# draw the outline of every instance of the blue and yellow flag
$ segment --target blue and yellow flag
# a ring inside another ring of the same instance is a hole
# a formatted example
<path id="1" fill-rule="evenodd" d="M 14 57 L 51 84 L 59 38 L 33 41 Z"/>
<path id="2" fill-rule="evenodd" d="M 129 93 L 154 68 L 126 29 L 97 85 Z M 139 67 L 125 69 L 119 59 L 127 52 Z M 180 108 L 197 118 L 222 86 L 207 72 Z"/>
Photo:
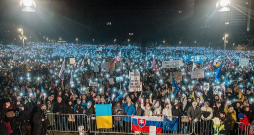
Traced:
<path id="1" fill-rule="evenodd" d="M 96 104 L 95 108 L 96 112 L 96 117 L 97 129 L 106 128 L 112 128 L 112 108 L 110 104 Z"/>

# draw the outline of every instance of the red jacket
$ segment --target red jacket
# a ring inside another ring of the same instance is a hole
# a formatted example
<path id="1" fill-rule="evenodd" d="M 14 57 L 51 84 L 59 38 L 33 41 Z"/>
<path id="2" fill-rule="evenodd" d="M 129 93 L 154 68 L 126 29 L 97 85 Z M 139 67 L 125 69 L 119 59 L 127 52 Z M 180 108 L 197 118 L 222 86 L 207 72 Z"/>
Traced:
<path id="1" fill-rule="evenodd" d="M 250 122 L 250 121 L 246 115 L 244 114 L 243 113 L 244 117 L 242 120 L 240 119 L 239 118 L 239 122 L 245 123 L 240 126 L 240 129 L 245 130 L 248 126 Z"/>

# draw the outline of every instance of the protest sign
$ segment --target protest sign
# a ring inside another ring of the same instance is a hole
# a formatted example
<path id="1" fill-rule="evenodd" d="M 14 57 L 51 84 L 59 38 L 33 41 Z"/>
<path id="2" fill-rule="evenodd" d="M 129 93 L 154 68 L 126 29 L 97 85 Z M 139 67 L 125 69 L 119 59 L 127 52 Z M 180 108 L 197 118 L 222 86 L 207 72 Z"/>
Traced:
<path id="1" fill-rule="evenodd" d="M 90 66 L 90 59 L 87 60 L 87 61 Z"/>
<path id="2" fill-rule="evenodd" d="M 94 72 L 99 72 L 99 68 L 98 65 L 94 65 Z"/>
<path id="3" fill-rule="evenodd" d="M 204 78 L 204 70 L 198 70 L 196 71 L 192 71 L 191 74 L 191 79 L 198 78 L 196 79 L 200 78 Z"/>
<path id="4" fill-rule="evenodd" d="M 110 85 L 114 84 L 114 78 L 109 78 L 108 80 Z"/>
<path id="5" fill-rule="evenodd" d="M 172 60 L 170 61 L 163 61 L 162 64 L 162 68 L 176 68 L 180 67 L 184 65 L 182 61 L 183 60 Z"/>
<path id="6" fill-rule="evenodd" d="M 209 91 L 210 85 L 209 87 L 209 83 L 204 83 L 203 91 L 204 90 L 205 91 Z"/>
<path id="7" fill-rule="evenodd" d="M 130 83 L 129 88 L 129 92 L 134 92 L 137 91 L 135 92 L 142 91 L 142 82 L 138 82 L 140 83 Z"/>
<path id="8" fill-rule="evenodd" d="M 103 62 L 105 63 L 101 63 L 101 68 L 110 68 L 110 63 L 108 62 Z"/>
<path id="9" fill-rule="evenodd" d="M 249 59 L 240 58 L 239 61 L 239 66 L 243 66 L 244 67 L 249 65 Z"/>
<path id="10" fill-rule="evenodd" d="M 116 81 L 119 82 L 123 81 L 123 77 L 116 77 Z"/>
<path id="11" fill-rule="evenodd" d="M 129 76 L 131 81 L 129 85 L 130 89 L 129 87 L 129 92 L 138 91 L 142 91 L 142 82 L 140 82 L 140 72 L 129 72 Z"/>
<path id="12" fill-rule="evenodd" d="M 14 61 L 19 60 L 19 57 L 17 55 L 13 55 L 13 59 Z"/>
<path id="13" fill-rule="evenodd" d="M 75 62 L 75 58 L 69 58 L 70 64 L 74 64 Z"/>
<path id="14" fill-rule="evenodd" d="M 219 86 L 214 86 L 213 89 L 213 94 L 217 95 L 218 94 Z"/>
<path id="15" fill-rule="evenodd" d="M 182 81 L 182 73 L 180 72 L 173 72 L 174 73 L 175 81 Z M 170 74 L 170 81 L 172 85 L 172 73 L 172 71 Z"/>
<path id="16" fill-rule="evenodd" d="M 97 82 L 89 82 L 89 86 L 97 86 Z"/>

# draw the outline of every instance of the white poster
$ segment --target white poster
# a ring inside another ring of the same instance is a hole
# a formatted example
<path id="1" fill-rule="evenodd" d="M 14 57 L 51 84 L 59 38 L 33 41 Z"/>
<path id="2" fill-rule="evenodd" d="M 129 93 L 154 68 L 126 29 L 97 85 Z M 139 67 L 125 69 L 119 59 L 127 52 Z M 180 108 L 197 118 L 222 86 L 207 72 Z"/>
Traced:
<path id="1" fill-rule="evenodd" d="M 218 95 L 218 92 L 219 86 L 214 86 L 213 90 L 213 94 Z"/>
<path id="2" fill-rule="evenodd" d="M 90 66 L 90 59 L 88 59 L 88 63 Z"/>
<path id="3" fill-rule="evenodd" d="M 130 72 L 129 77 L 130 75 L 131 82 L 137 82 L 135 83 L 140 82 L 140 72 Z"/>
<path id="4" fill-rule="evenodd" d="M 239 66 L 243 66 L 244 67 L 249 65 L 249 59 L 240 58 L 239 61 Z"/>
<path id="5" fill-rule="evenodd" d="M 198 78 L 204 78 L 204 70 L 199 70 L 197 71 L 192 71 L 191 74 L 191 79 Z"/>
<path id="6" fill-rule="evenodd" d="M 209 83 L 204 83 L 203 91 L 204 90 L 205 91 L 209 91 L 210 85 L 209 87 Z"/>
<path id="7" fill-rule="evenodd" d="M 135 92 L 142 91 L 142 82 L 138 82 L 140 83 L 130 83 L 129 88 L 129 92 L 134 92 L 137 91 Z"/>
<path id="8" fill-rule="evenodd" d="M 110 85 L 114 84 L 114 78 L 109 78 L 108 80 Z"/>
<path id="9" fill-rule="evenodd" d="M 89 86 L 97 86 L 97 82 L 89 82 Z"/>
<path id="10" fill-rule="evenodd" d="M 180 67 L 184 65 L 182 61 L 183 60 L 172 60 L 170 61 L 163 61 L 162 64 L 162 68 L 176 68 Z"/>
<path id="11" fill-rule="evenodd" d="M 156 126 L 149 126 L 149 135 L 156 135 Z"/>
<path id="12" fill-rule="evenodd" d="M 75 62 L 75 58 L 69 58 L 70 62 L 70 64 L 74 64 Z"/>
<path id="13" fill-rule="evenodd" d="M 19 60 L 19 57 L 17 55 L 13 55 L 13 59 L 14 61 Z"/>

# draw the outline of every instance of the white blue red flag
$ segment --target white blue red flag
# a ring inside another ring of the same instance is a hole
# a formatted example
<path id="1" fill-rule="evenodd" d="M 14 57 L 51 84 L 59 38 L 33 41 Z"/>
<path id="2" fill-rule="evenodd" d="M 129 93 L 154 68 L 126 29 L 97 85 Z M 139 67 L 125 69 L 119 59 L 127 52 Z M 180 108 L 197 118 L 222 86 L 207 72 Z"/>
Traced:
<path id="1" fill-rule="evenodd" d="M 116 59 L 115 57 L 111 63 L 110 62 L 110 67 L 114 66 L 112 65 L 120 61 L 122 61 L 121 54 L 121 50 L 116 57 Z"/>
<path id="2" fill-rule="evenodd" d="M 142 116 L 138 117 L 140 116 L 136 116 L 132 117 L 132 131 L 136 131 L 141 132 L 149 133 L 150 129 L 150 127 L 156 127 L 156 133 L 162 133 L 163 125 L 163 117 L 152 116 L 148 117 L 146 116 L 140 117 Z"/>
<path id="3" fill-rule="evenodd" d="M 153 56 L 153 60 L 152 65 L 155 71 L 158 72 L 159 72 L 159 71 L 156 65 L 156 62 Z"/>
<path id="4" fill-rule="evenodd" d="M 63 80 L 64 79 L 64 75 L 65 65 L 65 58 L 62 64 L 61 69 L 59 73 L 59 78 Z"/>

